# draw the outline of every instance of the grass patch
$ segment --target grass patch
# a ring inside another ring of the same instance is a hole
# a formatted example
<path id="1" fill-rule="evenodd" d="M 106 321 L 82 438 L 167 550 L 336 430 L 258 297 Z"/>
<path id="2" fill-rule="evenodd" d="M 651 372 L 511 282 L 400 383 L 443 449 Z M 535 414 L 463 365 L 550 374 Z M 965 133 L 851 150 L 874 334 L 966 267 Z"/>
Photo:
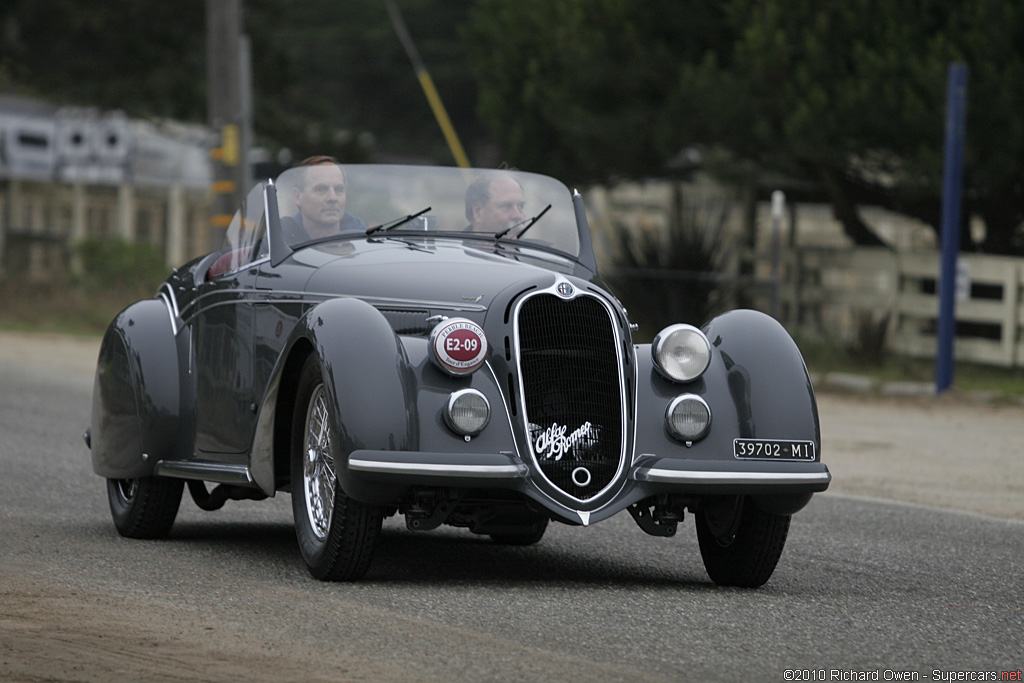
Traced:
<path id="1" fill-rule="evenodd" d="M 152 296 L 156 290 L 145 292 L 131 292 L 114 288 L 104 291 L 87 291 L 79 285 L 70 283 L 31 283 L 9 280 L 0 284 L 0 296 L 5 304 L 0 311 L 0 329 L 16 331 L 54 333 L 80 335 L 101 335 L 115 315 L 133 301 Z"/>
<path id="2" fill-rule="evenodd" d="M 83 242 L 78 248 L 77 254 L 82 265 L 81 276 L 58 274 L 45 281 L 31 281 L 23 273 L 11 272 L 0 284 L 0 329 L 10 330 L 85 335 L 102 334 L 115 315 L 133 302 L 154 296 L 159 286 L 169 273 L 158 250 L 148 245 L 129 244 L 123 241 L 90 239 Z"/>
<path id="3" fill-rule="evenodd" d="M 808 367 L 812 373 L 844 372 L 866 376 L 884 382 L 933 382 L 935 378 L 935 362 L 931 359 L 907 357 L 889 352 L 883 353 L 876 359 L 869 360 L 847 349 L 821 341 L 807 340 L 798 340 L 798 344 Z M 964 362 L 955 362 L 953 388 L 965 392 L 991 392 L 998 398 L 1015 401 L 1024 398 L 1024 368 L 1008 368 Z"/>

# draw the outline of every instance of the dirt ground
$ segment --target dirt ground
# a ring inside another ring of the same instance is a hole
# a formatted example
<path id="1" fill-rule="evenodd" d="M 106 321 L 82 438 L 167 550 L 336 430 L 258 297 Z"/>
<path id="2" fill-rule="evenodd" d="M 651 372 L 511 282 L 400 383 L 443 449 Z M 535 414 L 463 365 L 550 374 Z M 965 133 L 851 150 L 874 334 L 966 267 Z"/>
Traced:
<path id="1" fill-rule="evenodd" d="M 1024 436 L 1024 406 L 992 403 L 955 395 L 897 398 L 827 394 L 818 394 L 823 457 L 834 477 L 828 492 L 964 511 L 1007 519 L 1024 520 L 1024 457 L 1020 454 Z"/>

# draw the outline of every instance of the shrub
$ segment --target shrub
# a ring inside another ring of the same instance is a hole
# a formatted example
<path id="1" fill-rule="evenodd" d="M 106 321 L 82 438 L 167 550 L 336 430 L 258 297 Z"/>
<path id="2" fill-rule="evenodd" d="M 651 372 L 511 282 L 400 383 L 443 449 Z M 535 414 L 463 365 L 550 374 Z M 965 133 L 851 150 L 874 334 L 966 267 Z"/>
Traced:
<path id="1" fill-rule="evenodd" d="M 89 291 L 120 291 L 142 296 L 153 295 L 168 274 L 161 252 L 152 245 L 130 243 L 121 239 L 105 239 L 89 238 L 79 243 L 76 248 L 82 266 L 81 285 Z"/>
<path id="2" fill-rule="evenodd" d="M 699 325 L 723 309 L 725 295 L 724 261 L 726 256 L 725 227 L 729 213 L 729 204 L 723 198 L 704 198 L 699 201 L 688 201 L 681 185 L 675 185 L 667 217 L 667 229 L 663 232 L 651 230 L 633 230 L 620 223 L 613 227 L 613 237 L 618 254 L 607 274 L 608 283 L 629 311 L 631 320 L 641 325 L 640 337 L 649 338 L 665 325 L 674 322 L 686 322 Z"/>

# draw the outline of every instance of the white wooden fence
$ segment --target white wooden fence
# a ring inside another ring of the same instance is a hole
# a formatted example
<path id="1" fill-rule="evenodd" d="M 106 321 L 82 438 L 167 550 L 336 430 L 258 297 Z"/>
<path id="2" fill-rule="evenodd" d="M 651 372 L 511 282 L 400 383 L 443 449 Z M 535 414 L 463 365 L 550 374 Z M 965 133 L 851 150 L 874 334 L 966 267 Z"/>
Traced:
<path id="1" fill-rule="evenodd" d="M 162 251 L 169 266 L 177 266 L 189 258 L 208 251 L 209 192 L 177 185 L 166 187 L 123 185 L 92 185 L 11 180 L 0 183 L 0 277 L 13 275 L 35 280 L 49 279 L 54 274 L 75 266 L 73 245 L 88 237 L 118 237 L 130 242 L 149 243 Z"/>
<path id="2" fill-rule="evenodd" d="M 874 334 L 889 349 L 917 357 L 934 357 L 939 304 L 938 295 L 939 252 L 896 252 L 881 248 L 823 248 L 801 247 L 784 250 L 780 255 L 776 315 L 791 331 L 818 336 L 846 345 L 869 343 Z M 957 332 L 955 351 L 956 359 L 1009 367 L 1024 367 L 1024 258 L 961 254 L 956 312 Z M 773 280 L 770 257 L 759 253 L 754 259 L 756 279 L 760 286 L 747 288 L 756 307 L 770 312 Z"/>

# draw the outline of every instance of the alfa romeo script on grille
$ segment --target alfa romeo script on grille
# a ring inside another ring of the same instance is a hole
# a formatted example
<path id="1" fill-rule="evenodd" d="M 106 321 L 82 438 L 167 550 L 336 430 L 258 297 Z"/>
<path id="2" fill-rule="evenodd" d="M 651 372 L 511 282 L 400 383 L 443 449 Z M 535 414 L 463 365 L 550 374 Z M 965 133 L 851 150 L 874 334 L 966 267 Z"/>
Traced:
<path id="1" fill-rule="evenodd" d="M 592 438 L 592 424 L 588 421 L 572 432 L 566 435 L 567 427 L 554 423 L 538 435 L 535 442 L 534 449 L 538 458 L 543 459 L 561 460 L 563 456 L 581 442 Z"/>

